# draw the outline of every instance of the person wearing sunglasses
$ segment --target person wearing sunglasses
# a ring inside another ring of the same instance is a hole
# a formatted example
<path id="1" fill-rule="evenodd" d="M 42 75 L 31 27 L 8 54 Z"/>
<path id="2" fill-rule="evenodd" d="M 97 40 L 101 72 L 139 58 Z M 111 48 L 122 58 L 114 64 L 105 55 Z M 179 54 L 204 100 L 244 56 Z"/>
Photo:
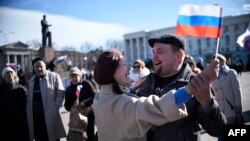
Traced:
<path id="1" fill-rule="evenodd" d="M 144 61 L 143 61 L 139 59 L 138 59 L 134 61 L 133 66 L 130 70 L 130 72 L 129 77 L 131 81 L 131 85 L 130 88 L 132 93 L 137 93 L 135 92 L 139 90 L 138 89 L 143 81 L 144 81 L 146 76 L 150 74 L 150 71 L 149 70 L 145 65 Z"/>
<path id="2" fill-rule="evenodd" d="M 197 74 L 201 72 L 201 71 L 196 65 L 194 60 L 192 56 L 188 55 L 187 56 L 186 54 L 185 61 L 189 66 L 195 74 Z"/>

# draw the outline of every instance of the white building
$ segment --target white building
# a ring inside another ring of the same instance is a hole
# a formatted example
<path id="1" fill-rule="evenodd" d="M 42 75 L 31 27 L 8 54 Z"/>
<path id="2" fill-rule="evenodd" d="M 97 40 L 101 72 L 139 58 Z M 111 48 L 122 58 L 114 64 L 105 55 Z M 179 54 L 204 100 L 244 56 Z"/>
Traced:
<path id="1" fill-rule="evenodd" d="M 222 28 L 220 40 L 219 48 L 218 52 L 226 56 L 227 60 L 228 58 L 233 66 L 236 62 L 237 58 L 241 58 L 245 64 L 248 62 L 247 52 L 236 43 L 238 36 L 245 32 L 248 26 L 250 19 L 250 14 L 242 14 L 244 15 L 227 16 L 222 18 Z M 145 31 L 141 31 L 130 33 L 124 34 L 124 53 L 127 60 L 129 64 L 132 64 L 134 60 L 139 59 L 145 60 L 151 58 L 152 53 L 152 49 L 148 43 L 148 39 L 161 36 L 167 34 L 175 34 L 175 27 L 168 27 L 166 28 L 160 29 L 147 32 Z M 217 43 L 217 39 L 211 38 L 184 37 L 185 41 L 185 47 L 186 53 L 192 55 L 196 61 L 198 57 L 202 57 L 206 61 L 211 55 L 215 53 Z"/>

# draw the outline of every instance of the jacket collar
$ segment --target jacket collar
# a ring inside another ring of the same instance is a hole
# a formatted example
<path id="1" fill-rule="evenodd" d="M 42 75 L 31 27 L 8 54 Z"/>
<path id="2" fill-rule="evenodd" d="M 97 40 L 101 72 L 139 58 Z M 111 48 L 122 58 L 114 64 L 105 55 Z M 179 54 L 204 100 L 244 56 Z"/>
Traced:
<path id="1" fill-rule="evenodd" d="M 221 76 L 227 75 L 230 69 L 225 63 L 224 65 L 219 72 L 219 75 L 217 79 L 221 79 L 222 80 L 221 78 L 224 78 Z"/>
<path id="2" fill-rule="evenodd" d="M 114 93 L 112 84 L 109 84 L 105 85 L 101 85 L 101 87 L 100 92 L 104 94 L 107 94 Z M 121 91 L 124 93 L 129 93 L 129 88 L 124 86 L 120 86 Z"/>
<path id="3" fill-rule="evenodd" d="M 139 92 L 141 96 L 147 96 L 151 94 L 152 94 L 153 90 L 154 90 L 155 80 L 156 74 L 153 73 L 152 72 L 142 84 L 140 88 L 140 91 Z M 180 71 L 180 72 L 175 80 L 171 82 L 172 83 L 166 86 L 168 86 L 172 84 L 174 84 L 178 82 L 188 82 L 191 78 L 191 77 L 195 75 L 192 71 L 190 67 L 189 67 L 187 63 L 183 63 L 182 67 Z"/>
<path id="4" fill-rule="evenodd" d="M 223 68 L 223 72 L 228 73 L 230 68 L 225 64 Z"/>
<path id="5" fill-rule="evenodd" d="M 48 70 L 46 70 L 45 75 L 43 78 L 47 80 L 49 79 L 48 72 Z M 35 74 L 30 80 L 31 82 L 35 80 L 34 79 L 38 76 Z"/>
<path id="6" fill-rule="evenodd" d="M 183 63 L 182 67 L 180 71 L 180 73 L 177 77 L 175 81 L 174 79 L 174 82 L 178 81 L 183 82 L 189 82 L 192 75 L 194 75 L 194 74 L 191 69 L 187 63 Z"/>
<path id="7" fill-rule="evenodd" d="M 109 94 L 114 93 L 112 86 L 112 84 L 108 84 L 106 85 L 101 85 L 100 92 L 100 93 L 105 94 Z"/>
<path id="8" fill-rule="evenodd" d="M 181 82 L 189 82 L 190 79 L 193 74 L 194 76 L 194 74 L 191 69 L 187 63 L 183 63 L 182 67 L 181 68 L 178 73 L 179 73 L 175 80 L 171 82 L 174 83 L 178 81 Z"/>

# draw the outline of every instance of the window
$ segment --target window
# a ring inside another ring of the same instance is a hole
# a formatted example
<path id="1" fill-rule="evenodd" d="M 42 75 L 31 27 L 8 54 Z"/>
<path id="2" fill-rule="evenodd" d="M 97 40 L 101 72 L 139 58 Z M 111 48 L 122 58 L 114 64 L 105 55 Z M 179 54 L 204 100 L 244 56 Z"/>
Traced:
<path id="1" fill-rule="evenodd" d="M 238 24 L 235 24 L 234 31 L 236 32 L 240 29 Z"/>
<path id="2" fill-rule="evenodd" d="M 206 38 L 206 46 L 207 48 L 211 48 L 211 46 L 210 39 L 208 38 Z"/>
<path id="3" fill-rule="evenodd" d="M 190 40 L 188 41 L 189 53 L 191 54 L 193 51 L 192 40 Z"/>
<path id="4" fill-rule="evenodd" d="M 229 47 L 230 45 L 230 39 L 229 35 L 226 35 L 225 37 L 225 41 L 226 47 Z"/>
<path id="5" fill-rule="evenodd" d="M 202 54 L 202 48 L 201 39 L 198 39 L 197 42 L 198 50 L 198 54 Z"/>
<path id="6" fill-rule="evenodd" d="M 245 27 L 244 30 L 248 28 L 249 24 L 250 23 L 245 23 Z"/>
<path id="7" fill-rule="evenodd" d="M 223 33 L 225 33 L 229 31 L 228 26 L 224 26 L 224 30 Z"/>
<path id="8" fill-rule="evenodd" d="M 235 45 L 235 46 L 239 46 L 239 43 L 238 45 L 237 40 L 240 35 L 236 33 L 234 37 L 235 43 L 234 41 Z"/>

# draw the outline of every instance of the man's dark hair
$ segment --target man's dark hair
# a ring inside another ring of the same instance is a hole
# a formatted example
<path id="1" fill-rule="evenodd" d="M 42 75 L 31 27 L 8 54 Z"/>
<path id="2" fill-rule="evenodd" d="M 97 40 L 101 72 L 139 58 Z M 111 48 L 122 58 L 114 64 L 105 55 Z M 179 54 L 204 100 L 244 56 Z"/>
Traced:
<path id="1" fill-rule="evenodd" d="M 39 61 L 43 61 L 46 65 L 46 63 L 42 58 L 38 57 L 32 60 L 32 65 L 34 68 L 34 64 Z"/>

